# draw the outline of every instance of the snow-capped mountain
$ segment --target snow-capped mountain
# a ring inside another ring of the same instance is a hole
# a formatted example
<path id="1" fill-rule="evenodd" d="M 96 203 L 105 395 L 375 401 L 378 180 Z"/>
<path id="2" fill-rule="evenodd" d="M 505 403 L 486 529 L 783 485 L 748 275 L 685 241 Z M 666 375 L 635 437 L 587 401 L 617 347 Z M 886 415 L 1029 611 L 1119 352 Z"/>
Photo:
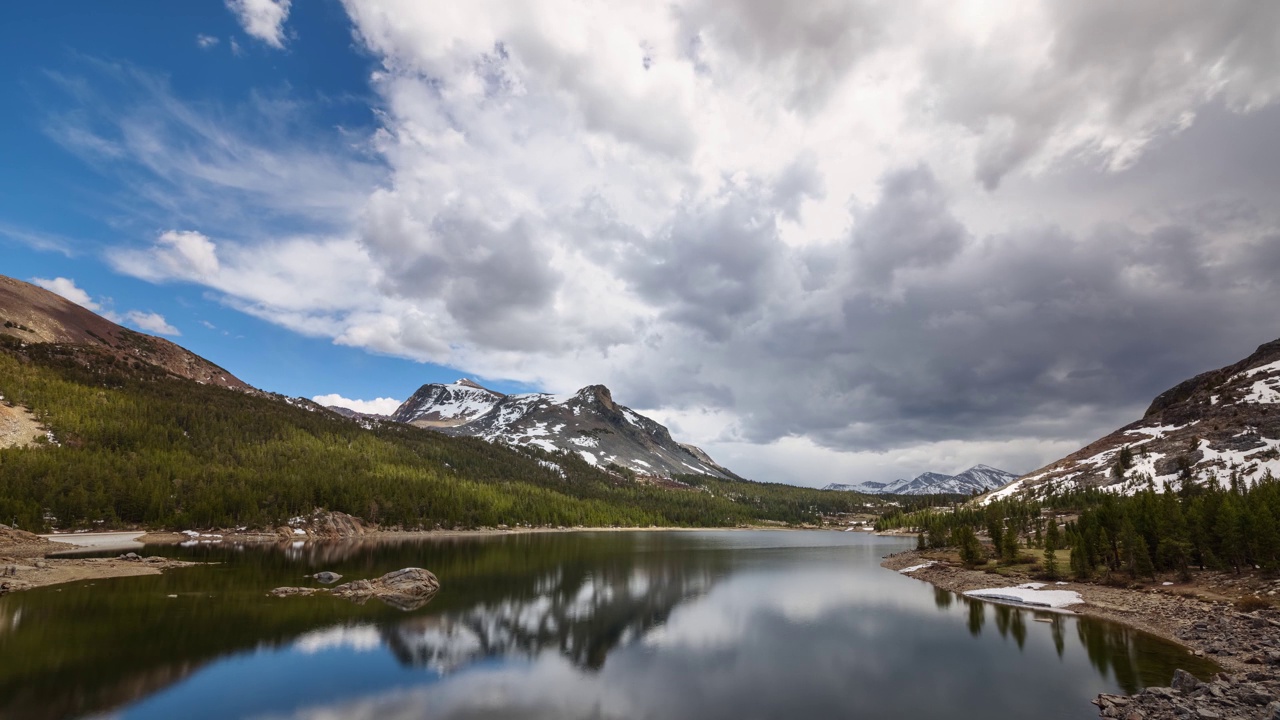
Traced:
<path id="1" fill-rule="evenodd" d="M 480 437 L 493 442 L 534 446 L 550 452 L 563 451 L 574 452 L 593 465 L 606 466 L 612 463 L 645 476 L 665 477 L 694 473 L 727 478 L 736 476 L 715 462 L 699 448 L 675 442 L 666 427 L 614 402 L 605 385 L 588 386 L 569 396 L 540 393 L 504 395 L 465 379 L 449 384 L 425 384 L 393 413 L 394 420 L 455 435 Z"/>
<path id="2" fill-rule="evenodd" d="M 980 464 L 954 476 L 931 472 L 926 472 L 911 480 L 899 479 L 890 483 L 868 482 L 856 484 L 829 484 L 823 489 L 861 492 L 875 494 L 925 495 L 930 494 L 958 494 L 969 495 L 976 491 L 981 492 L 999 488 L 1017 478 L 1015 474 Z"/>
<path id="3" fill-rule="evenodd" d="M 1269 473 L 1280 478 L 1280 339 L 1260 346 L 1251 356 L 1232 365 L 1196 376 L 1157 396 L 1143 418 L 1050 465 L 1025 476 L 987 498 L 1019 494 L 1042 495 L 1052 490 L 1068 490 L 1080 487 L 1100 487 L 1108 491 L 1128 494 L 1149 486 L 1161 491 L 1180 487 L 1185 481 L 1230 483 L 1233 474 L 1242 484 L 1252 484 Z"/>

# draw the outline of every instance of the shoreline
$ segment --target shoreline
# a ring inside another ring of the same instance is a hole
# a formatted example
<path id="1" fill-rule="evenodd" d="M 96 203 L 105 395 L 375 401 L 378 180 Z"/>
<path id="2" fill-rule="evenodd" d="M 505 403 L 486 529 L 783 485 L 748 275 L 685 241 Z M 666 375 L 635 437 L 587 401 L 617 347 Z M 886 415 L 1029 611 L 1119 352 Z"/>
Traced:
<path id="1" fill-rule="evenodd" d="M 1108 620 L 1162 638 L 1217 664 L 1224 671 L 1205 683 L 1178 669 L 1170 687 L 1149 687 L 1131 696 L 1102 694 L 1092 701 L 1099 709 L 1100 717 L 1151 720 L 1182 718 L 1280 718 L 1280 607 L 1244 612 L 1225 599 L 1206 599 L 1197 595 L 1195 583 L 1176 588 L 1169 587 L 1133 589 L 1070 581 L 1056 589 L 1076 591 L 1083 602 L 1062 608 L 1071 613 Z M 892 571 L 916 568 L 905 574 L 941 589 L 961 594 L 969 590 L 1013 587 L 1037 579 L 1026 574 L 1005 574 L 964 568 L 943 552 L 910 550 L 886 556 L 880 565 Z M 1016 605 L 1039 611 L 1045 609 L 1028 605 Z"/>
<path id="2" fill-rule="evenodd" d="M 56 535 L 40 536 L 0 526 L 0 595 L 54 585 L 81 581 L 160 574 L 163 570 L 208 564 L 155 556 L 140 557 L 134 550 L 141 552 L 152 546 L 180 545 L 185 543 L 218 544 L 338 543 L 352 541 L 392 542 L 427 539 L 446 539 L 554 533 L 605 532 L 748 531 L 789 531 L 826 529 L 764 525 L 760 526 L 710 527 L 525 527 L 497 529 L 407 531 L 371 529 L 360 534 L 337 537 L 302 535 L 288 537 L 266 532 L 220 532 L 213 530 L 195 535 L 165 531 L 116 531 L 101 533 L 67 533 L 65 543 Z M 123 554 L 113 558 L 83 558 L 77 554 L 118 550 Z M 128 537 L 127 545 L 117 544 L 124 536 Z"/>

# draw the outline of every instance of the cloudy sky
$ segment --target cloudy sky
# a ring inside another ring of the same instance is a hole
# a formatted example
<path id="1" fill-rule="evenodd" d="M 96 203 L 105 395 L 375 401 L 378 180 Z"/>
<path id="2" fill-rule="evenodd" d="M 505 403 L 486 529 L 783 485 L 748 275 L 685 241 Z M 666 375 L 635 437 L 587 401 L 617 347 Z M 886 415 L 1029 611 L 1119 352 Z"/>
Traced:
<path id="1" fill-rule="evenodd" d="M 9 5 L 0 28 L 0 158 L 0 272 L 40 283 L 138 328 L 167 334 L 259 386 L 294 395 L 335 395 L 380 409 L 408 396 L 420 383 L 471 376 L 502 390 L 566 391 L 605 382 L 620 402 L 652 415 L 745 476 L 813 485 L 961 470 L 977 462 L 1028 472 L 1139 416 L 1153 395 L 1193 374 L 1237 360 L 1280 332 L 1280 4 L 1258 0 L 772 2 L 768 0 L 680 0 L 664 3 L 217 0 L 120 6 L 97 2 Z"/>

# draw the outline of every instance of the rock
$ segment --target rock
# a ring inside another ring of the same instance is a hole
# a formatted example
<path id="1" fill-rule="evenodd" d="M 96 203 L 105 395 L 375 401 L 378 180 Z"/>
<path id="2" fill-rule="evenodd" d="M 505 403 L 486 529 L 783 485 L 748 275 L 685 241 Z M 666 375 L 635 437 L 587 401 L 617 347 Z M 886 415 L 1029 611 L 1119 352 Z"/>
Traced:
<path id="1" fill-rule="evenodd" d="M 270 591 L 270 595 L 277 597 L 308 596 L 320 593 L 329 593 L 337 597 L 360 603 L 376 597 L 391 606 L 405 611 L 417 609 L 428 603 L 439 590 L 440 584 L 434 573 L 420 568 L 405 568 L 384 575 L 374 580 L 356 580 L 330 589 L 322 588 L 281 587 Z M 316 579 L 327 573 L 316 573 Z"/>
<path id="2" fill-rule="evenodd" d="M 320 589 L 313 588 L 291 587 L 279 587 L 270 591 L 269 595 L 276 597 L 307 596 L 315 594 Z"/>
<path id="3" fill-rule="evenodd" d="M 1171 684 L 1173 689 L 1183 693 L 1188 693 L 1202 686 L 1203 683 L 1189 673 L 1181 669 L 1176 669 Z"/>
<path id="4" fill-rule="evenodd" d="M 133 552 L 128 552 L 130 553 L 125 553 L 118 556 L 117 559 L 127 561 L 141 561 L 142 559 L 139 555 Z"/>
<path id="5" fill-rule="evenodd" d="M 329 584 L 333 583 L 341 579 L 342 575 L 329 571 L 324 571 L 311 575 L 314 579 L 322 583 Z"/>
<path id="6" fill-rule="evenodd" d="M 48 563 L 42 560 L 34 562 L 34 566 L 38 569 L 45 569 L 48 567 Z"/>
<path id="7" fill-rule="evenodd" d="M 388 604 L 403 610 L 411 610 L 425 605 L 439 590 L 440 584 L 434 573 L 420 568 L 405 568 L 384 575 L 376 580 L 360 580 L 335 587 L 332 591 L 335 596 L 361 602 L 375 596 Z"/>

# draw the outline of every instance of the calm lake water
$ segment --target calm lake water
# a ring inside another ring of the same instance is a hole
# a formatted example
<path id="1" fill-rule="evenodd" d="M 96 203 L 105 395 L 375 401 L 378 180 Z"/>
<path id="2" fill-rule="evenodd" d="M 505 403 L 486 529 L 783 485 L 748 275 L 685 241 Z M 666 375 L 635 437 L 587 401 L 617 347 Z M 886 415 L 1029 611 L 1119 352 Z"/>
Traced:
<path id="1" fill-rule="evenodd" d="M 1095 718 L 1092 696 L 1168 683 L 1176 666 L 1204 675 L 1213 668 L 1160 639 L 1100 621 L 971 601 L 878 566 L 882 556 L 911 546 L 898 539 L 834 532 L 711 531 L 562 533 L 388 543 L 235 548 L 169 548 L 154 552 L 220 562 L 157 576 L 72 584 L 0 597 L 0 717 L 19 718 L 633 718 Z M 274 586 L 312 584 L 302 576 L 326 569 L 356 580 L 408 566 L 426 567 L 439 575 L 444 589 L 425 607 L 406 613 L 373 600 L 362 606 L 327 597 L 266 597 Z"/>

